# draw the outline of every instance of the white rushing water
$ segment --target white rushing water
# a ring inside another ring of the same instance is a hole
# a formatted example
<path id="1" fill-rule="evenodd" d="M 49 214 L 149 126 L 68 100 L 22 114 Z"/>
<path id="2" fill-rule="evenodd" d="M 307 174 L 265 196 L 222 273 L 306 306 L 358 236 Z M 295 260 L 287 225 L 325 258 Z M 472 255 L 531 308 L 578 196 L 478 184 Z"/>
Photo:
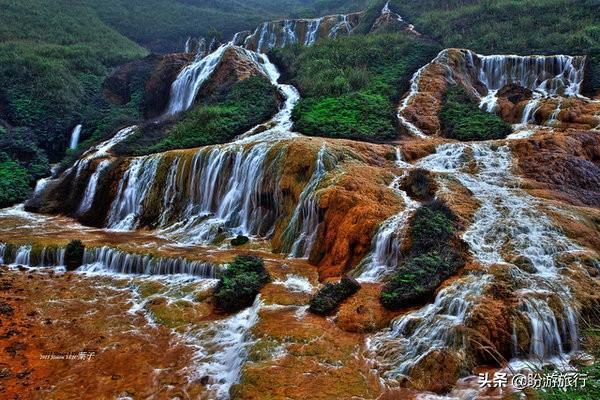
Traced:
<path id="1" fill-rule="evenodd" d="M 211 75 L 221 60 L 223 55 L 229 44 L 221 46 L 215 51 L 185 67 L 179 74 L 176 80 L 172 83 L 169 101 L 165 115 L 172 116 L 188 109 L 192 106 L 202 85 Z"/>
<path id="2" fill-rule="evenodd" d="M 96 191 L 98 180 L 103 172 L 111 165 L 111 160 L 103 160 L 97 165 L 96 169 L 89 179 L 88 183 L 81 202 L 77 212 L 79 216 L 80 215 L 86 212 L 91 208 L 94 198 Z"/>
<path id="3" fill-rule="evenodd" d="M 81 124 L 77 125 L 76 125 L 71 134 L 71 136 L 69 148 L 72 150 L 76 149 L 78 145 L 82 128 Z"/>
<path id="4" fill-rule="evenodd" d="M 327 151 L 324 144 L 318 152 L 313 173 L 309 181 L 304 188 L 302 192 L 289 224 L 283 234 L 283 241 L 292 243 L 291 249 L 286 249 L 283 251 L 289 251 L 290 257 L 308 258 L 317 234 L 317 227 L 319 222 L 318 213 L 318 199 L 316 195 L 316 189 L 327 171 L 325 164 L 325 160 L 327 157 Z"/>
<path id="5" fill-rule="evenodd" d="M 470 190 L 481 204 L 472 224 L 463 235 L 475 258 L 485 266 L 510 262 L 500 251 L 509 242 L 513 253 L 530 261 L 534 269 L 528 272 L 515 269 L 520 287 L 515 294 L 522 300 L 518 310 L 529 323 L 531 342 L 530 349 L 520 349 L 512 356 L 544 362 L 562 357 L 564 352 L 577 350 L 578 334 L 576 312 L 570 305 L 571 296 L 560 280 L 556 259 L 563 254 L 578 250 L 577 246 L 564 236 L 536 206 L 536 200 L 518 188 L 518 180 L 511 174 L 512 160 L 510 148 L 492 143 L 470 144 L 441 144 L 435 153 L 420 160 L 418 166 L 439 173 L 449 174 Z M 465 322 L 470 310 L 487 284 L 493 280 L 493 275 L 465 275 L 439 292 L 434 303 L 414 312 L 409 313 L 394 321 L 389 331 L 378 334 L 369 339 L 369 345 L 376 355 L 387 362 L 385 376 L 394 377 L 407 373 L 413 365 L 433 349 L 449 347 L 459 352 L 465 348 L 464 337 L 458 328 Z M 555 310 L 550 307 L 552 297 L 562 303 L 563 310 Z M 468 168 L 472 159 L 476 164 L 476 173 Z M 515 348 L 519 338 L 513 337 Z M 556 321 L 566 321 L 561 325 Z"/>

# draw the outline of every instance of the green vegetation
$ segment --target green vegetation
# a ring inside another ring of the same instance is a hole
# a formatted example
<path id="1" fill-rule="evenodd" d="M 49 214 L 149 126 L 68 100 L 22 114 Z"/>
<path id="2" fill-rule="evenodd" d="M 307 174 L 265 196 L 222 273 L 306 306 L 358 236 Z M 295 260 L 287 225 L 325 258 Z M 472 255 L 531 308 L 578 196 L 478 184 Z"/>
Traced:
<path id="1" fill-rule="evenodd" d="M 67 271 L 74 271 L 83 264 L 83 260 L 85 249 L 84 244 L 79 240 L 71 240 L 66 247 L 65 252 L 64 260 L 66 267 Z"/>
<path id="2" fill-rule="evenodd" d="M 0 153 L 0 208 L 6 207 L 23 201 L 27 198 L 31 191 L 28 172 L 16 162 L 8 158 L 2 153 Z"/>
<path id="3" fill-rule="evenodd" d="M 340 303 L 355 293 L 360 289 L 360 284 L 353 278 L 345 276 L 337 283 L 327 283 L 311 300 L 309 310 L 315 314 L 326 315 L 333 313 L 338 307 Z"/>
<path id="4" fill-rule="evenodd" d="M 464 141 L 502 139 L 512 132 L 511 126 L 505 122 L 498 116 L 484 111 L 480 109 L 477 102 L 471 98 L 463 88 L 459 86 L 451 86 L 444 94 L 440 116 L 441 125 L 444 136 Z"/>
<path id="5" fill-rule="evenodd" d="M 184 114 L 181 120 L 174 125 L 154 130 L 142 129 L 114 148 L 119 153 L 132 153 L 136 155 L 141 155 L 174 149 L 195 147 L 226 142 L 272 116 L 278 110 L 277 91 L 265 77 L 256 76 L 236 83 L 225 94 L 211 97 L 205 100 L 203 104 Z"/>
<path id="6" fill-rule="evenodd" d="M 408 176 L 402 181 L 402 188 L 407 192 L 410 197 L 417 199 L 420 201 L 431 201 L 435 195 L 437 188 L 435 181 L 435 179 L 429 171 L 421 168 L 410 169 Z"/>
<path id="7" fill-rule="evenodd" d="M 394 139 L 397 135 L 395 124 L 395 105 L 408 87 L 408 83 L 415 70 L 432 59 L 439 50 L 437 46 L 423 42 L 409 35 L 394 33 L 391 34 L 359 35 L 322 41 L 309 48 L 295 46 L 272 50 L 270 56 L 283 69 L 284 75 L 301 91 L 302 97 L 293 114 L 296 130 L 309 135 L 359 139 L 377 141 Z"/>
<path id="8" fill-rule="evenodd" d="M 445 280 L 457 272 L 464 264 L 464 259 L 460 251 L 461 243 L 456 234 L 456 217 L 448 207 L 442 202 L 435 200 L 420 207 L 412 218 L 410 230 L 411 248 L 407 255 L 400 263 L 397 271 L 381 292 L 380 302 L 387 308 L 396 309 L 411 306 L 417 303 L 426 301 L 432 296 L 436 288 Z"/>
<path id="9" fill-rule="evenodd" d="M 234 260 L 223 273 L 217 286 L 214 293 L 215 305 L 221 310 L 228 312 L 235 312 L 252 305 L 256 297 L 263 285 L 269 281 L 269 276 L 264 266 L 264 262 L 261 258 L 253 256 L 237 256 Z"/>

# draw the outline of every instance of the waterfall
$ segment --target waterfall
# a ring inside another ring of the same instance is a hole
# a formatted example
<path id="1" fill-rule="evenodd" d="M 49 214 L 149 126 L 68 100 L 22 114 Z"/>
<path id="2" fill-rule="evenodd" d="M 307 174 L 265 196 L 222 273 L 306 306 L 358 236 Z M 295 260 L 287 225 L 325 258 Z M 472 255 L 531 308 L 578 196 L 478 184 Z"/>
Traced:
<path id="1" fill-rule="evenodd" d="M 160 156 L 151 156 L 147 157 L 133 159 L 129 167 L 120 181 L 117 195 L 112 204 L 108 220 L 108 228 L 119 230 L 130 230 L 134 228 L 142 208 L 144 199 L 154 180 L 158 164 L 160 160 Z"/>
<path id="2" fill-rule="evenodd" d="M 196 368 L 193 375 L 195 379 L 209 378 L 207 386 L 212 393 L 211 398 L 222 400 L 228 399 L 231 386 L 239 381 L 243 365 L 247 359 L 249 346 L 253 343 L 250 330 L 258 322 L 260 310 L 263 304 L 259 294 L 252 306 L 232 316 L 220 321 L 214 321 L 209 325 L 200 330 L 187 333 L 188 341 L 198 349 L 194 357 Z"/>
<path id="3" fill-rule="evenodd" d="M 84 195 L 77 212 L 78 215 L 81 215 L 88 211 L 91 207 L 95 196 L 98 180 L 101 175 L 111 164 L 111 160 L 102 160 L 97 166 L 95 171 L 89 179 Z"/>
<path id="4" fill-rule="evenodd" d="M 204 83 L 211 75 L 221 60 L 225 50 L 231 45 L 227 44 L 221 46 L 215 51 L 185 67 L 179 74 L 176 80 L 172 83 L 169 101 L 165 115 L 171 116 L 187 110 L 192 106 L 201 87 Z"/>
<path id="5" fill-rule="evenodd" d="M 173 258 L 157 257 L 147 254 L 137 254 L 129 253 L 105 246 L 106 247 L 85 249 L 83 260 L 83 265 L 77 270 L 83 272 L 91 272 L 145 275 L 173 275 L 180 274 L 191 275 L 203 278 L 214 279 L 219 275 L 220 267 L 214 264 L 201 261 L 191 261 L 184 258 Z"/>
<path id="6" fill-rule="evenodd" d="M 393 271 L 397 268 L 400 254 L 400 247 L 404 233 L 399 231 L 405 228 L 410 217 L 418 207 L 419 203 L 411 199 L 406 192 L 401 189 L 400 185 L 407 173 L 402 176 L 397 178 L 392 182 L 391 187 L 398 196 L 402 198 L 404 205 L 404 209 L 384 222 L 375 236 L 373 240 L 373 251 L 367 258 L 362 272 L 357 279 L 361 282 L 376 282 L 388 272 Z"/>
<path id="7" fill-rule="evenodd" d="M 530 324 L 531 348 L 527 350 L 526 357 L 545 361 L 558 356 L 567 349 L 575 350 L 578 336 L 575 311 L 568 305 L 572 298 L 567 288 L 560 284 L 561 277 L 555 261 L 560 256 L 580 249 L 563 235 L 536 206 L 536 200 L 520 189 L 516 178 L 511 174 L 512 160 L 509 148 L 492 143 L 470 144 L 453 144 L 439 145 L 435 153 L 420 160 L 419 166 L 437 173 L 446 173 L 458 179 L 461 184 L 472 192 L 480 203 L 480 207 L 474 216 L 474 221 L 462 237 L 469 245 L 474 257 L 485 266 L 508 263 L 499 251 L 506 243 L 510 243 L 512 252 L 531 261 L 536 271 L 529 273 L 518 270 L 520 288 L 515 292 L 521 300 L 519 311 Z M 439 292 L 434 303 L 418 311 L 409 313 L 393 322 L 390 330 L 376 335 L 370 339 L 369 344 L 374 351 L 390 361 L 391 367 L 387 375 L 392 377 L 407 373 L 414 364 L 432 348 L 453 347 L 464 349 L 463 337 L 454 327 L 460 326 L 485 286 L 494 279 L 492 275 L 476 276 L 466 274 Z M 554 310 L 549 306 L 550 296 L 556 296 L 564 310 Z M 469 167 L 472 158 L 477 164 L 477 173 L 469 173 Z M 568 321 L 568 327 L 559 326 L 558 320 Z M 515 331 L 512 339 L 519 342 Z"/>
<path id="8" fill-rule="evenodd" d="M 325 161 L 327 154 L 324 144 L 318 152 L 313 173 L 309 181 L 301 193 L 299 201 L 295 209 L 291 219 L 286 229 L 282 235 L 284 243 L 288 243 L 295 239 L 289 250 L 285 247 L 284 252 L 289 251 L 291 257 L 308 258 L 316 237 L 319 220 L 318 215 L 318 200 L 316 194 L 316 190 L 326 172 Z"/>
<path id="9" fill-rule="evenodd" d="M 331 29 L 328 36 L 332 38 L 336 38 L 341 33 L 339 32 L 344 32 L 346 35 L 351 33 L 352 28 L 348 20 L 348 16 L 346 15 L 341 15 L 338 19 L 338 23 L 332 28 Z"/>
<path id="10" fill-rule="evenodd" d="M 37 267 L 59 267 L 64 266 L 64 262 L 65 248 L 52 246 L 39 248 L 34 248 L 30 245 L 13 245 L 4 243 L 0 243 L 0 264 L 19 265 L 36 268 Z"/>
<path id="11" fill-rule="evenodd" d="M 70 144 L 69 148 L 72 150 L 76 149 L 79 142 L 82 125 L 80 124 L 74 127 L 71 135 Z"/>
<path id="12" fill-rule="evenodd" d="M 310 20 L 305 38 L 304 43 L 305 46 L 310 46 L 316 42 L 319 29 L 321 25 L 322 19 L 323 18 L 318 18 L 316 19 Z"/>
<path id="13" fill-rule="evenodd" d="M 79 163 L 85 160 L 110 156 L 109 151 L 116 145 L 126 139 L 134 133 L 138 127 L 134 125 L 122 129 L 117 132 L 114 136 L 107 140 L 97 145 L 92 147 L 85 152 L 82 157 L 78 162 Z"/>

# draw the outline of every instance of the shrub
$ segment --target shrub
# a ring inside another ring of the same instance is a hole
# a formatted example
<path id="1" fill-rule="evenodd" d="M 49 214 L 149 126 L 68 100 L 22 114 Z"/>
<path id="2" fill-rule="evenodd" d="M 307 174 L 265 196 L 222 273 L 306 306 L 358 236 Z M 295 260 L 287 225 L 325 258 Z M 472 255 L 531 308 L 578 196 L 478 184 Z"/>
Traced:
<path id="1" fill-rule="evenodd" d="M 4 208 L 23 201 L 28 197 L 31 192 L 30 182 L 30 178 L 27 170 L 14 161 L 0 153 L 0 208 Z"/>
<path id="2" fill-rule="evenodd" d="M 83 263 L 83 260 L 85 248 L 84 244 L 79 240 L 72 240 L 67 244 L 65 251 L 64 261 L 67 271 L 73 271 L 80 267 Z"/>
<path id="3" fill-rule="evenodd" d="M 247 256 L 237 256 L 235 259 L 222 274 L 214 293 L 215 305 L 218 309 L 227 312 L 235 312 L 252 305 L 256 297 L 263 285 L 269 281 L 269 276 L 264 266 L 263 260 L 258 257 L 246 255 Z"/>
<path id="4" fill-rule="evenodd" d="M 499 117 L 493 114 L 488 113 L 480 109 L 477 102 L 472 99 L 461 86 L 452 86 L 445 92 L 440 113 L 440 120 L 444 136 L 464 141 L 481 140 L 491 140 L 504 138 L 512 132 L 511 126 L 505 122 Z"/>
<path id="5" fill-rule="evenodd" d="M 234 246 L 241 246 L 249 242 L 249 238 L 245 236 L 241 235 L 238 235 L 237 237 L 231 240 L 231 245 Z"/>
<path id="6" fill-rule="evenodd" d="M 453 222 L 455 217 L 451 210 L 442 201 L 433 201 L 418 208 L 411 222 L 410 236 L 411 236 L 413 250 L 419 252 L 425 251 L 442 246 L 448 242 L 454 232 Z"/>
<path id="7" fill-rule="evenodd" d="M 339 283 L 327 283 L 311 300 L 309 310 L 315 314 L 326 315 L 333 313 L 338 308 L 339 304 L 360 289 L 360 284 L 353 278 L 346 276 L 344 276 Z"/>
<path id="8" fill-rule="evenodd" d="M 394 276 L 391 281 L 387 283 L 381 293 L 381 302 L 386 308 L 393 309 L 399 309 L 405 307 L 412 306 L 416 303 L 425 301 L 432 296 L 436 288 L 446 279 L 455 274 L 460 266 L 462 266 L 462 260 L 459 255 L 452 251 L 441 253 L 437 251 L 433 251 L 428 253 L 411 258 L 400 265 L 399 270 Z"/>

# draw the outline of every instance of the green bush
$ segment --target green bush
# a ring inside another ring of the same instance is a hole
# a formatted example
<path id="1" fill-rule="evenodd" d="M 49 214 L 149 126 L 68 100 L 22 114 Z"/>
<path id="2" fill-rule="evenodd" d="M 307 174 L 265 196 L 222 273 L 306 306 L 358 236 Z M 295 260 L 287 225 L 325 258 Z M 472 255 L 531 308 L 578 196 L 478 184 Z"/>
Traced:
<path id="1" fill-rule="evenodd" d="M 436 251 L 433 251 L 414 257 L 407 260 L 399 266 L 399 272 L 386 284 L 381 293 L 381 301 L 384 306 L 389 309 L 398 309 L 415 305 L 416 303 L 425 301 L 432 296 L 438 286 L 446 279 L 455 274 L 458 269 L 462 264 L 460 257 L 452 251 L 447 251 L 443 253 Z"/>
<path id="2" fill-rule="evenodd" d="M 235 312 L 252 305 L 256 297 L 263 285 L 269 281 L 269 276 L 264 266 L 264 262 L 261 258 L 253 256 L 237 256 L 235 259 L 222 274 L 214 293 L 215 305 L 218 309 L 228 312 Z"/>
<path id="3" fill-rule="evenodd" d="M 356 35 L 321 41 L 308 48 L 296 46 L 271 51 L 272 59 L 283 69 L 285 78 L 289 79 L 300 91 L 302 98 L 294 110 L 293 117 L 296 130 L 308 135 L 375 141 L 389 140 L 396 138 L 395 106 L 406 90 L 412 74 L 420 67 L 431 60 L 440 49 L 436 46 L 408 35 L 395 33 L 386 34 Z"/>
<path id="4" fill-rule="evenodd" d="M 444 136 L 463 141 L 500 139 L 505 137 L 512 132 L 511 126 L 495 115 L 484 111 L 479 108 L 478 103 L 471 98 L 462 87 L 456 86 L 452 86 L 445 91 L 440 114 L 440 120 Z"/>
<path id="5" fill-rule="evenodd" d="M 423 201 L 429 201 L 434 197 L 437 187 L 435 180 L 430 171 L 420 168 L 410 169 L 409 173 L 402 183 L 402 188 L 407 192 L 410 197 Z"/>
<path id="6" fill-rule="evenodd" d="M 360 284 L 353 278 L 345 276 L 337 283 L 327 283 L 311 300 L 309 310 L 315 314 L 326 315 L 333 313 L 338 308 L 339 304 L 352 295 L 360 289 Z"/>
<path id="7" fill-rule="evenodd" d="M 142 155 L 175 149 L 196 147 L 227 142 L 274 115 L 278 109 L 277 90 L 265 77 L 256 76 L 236 83 L 224 94 L 213 96 L 200 105 L 185 113 L 179 122 L 172 125 L 162 125 L 150 124 L 114 148 L 119 154 L 132 153 L 136 155 Z"/>
<path id="8" fill-rule="evenodd" d="M 0 153 L 0 208 L 6 207 L 23 201 L 28 197 L 31 192 L 30 182 L 30 178 L 27 170 L 14 161 L 5 156 Z"/>
<path id="9" fill-rule="evenodd" d="M 444 202 L 438 200 L 434 200 L 418 208 L 410 223 L 410 230 L 411 246 L 399 265 L 391 279 L 384 287 L 380 296 L 380 301 L 387 309 L 398 309 L 413 306 L 417 303 L 426 301 L 432 297 L 437 287 L 444 281 L 456 273 L 466 263 L 462 254 L 462 243 L 456 235 L 456 217 Z"/>
<path id="10" fill-rule="evenodd" d="M 66 247 L 65 251 L 64 260 L 65 266 L 68 271 L 73 271 L 80 267 L 83 263 L 85 248 L 84 244 L 79 240 L 71 240 Z"/>
<path id="11" fill-rule="evenodd" d="M 384 96 L 362 92 L 358 92 L 335 97 L 323 97 L 301 100 L 294 110 L 293 115 L 295 122 L 295 129 L 307 135 L 377 141 L 394 139 L 397 135 L 393 120 L 394 110 L 391 103 Z"/>
<path id="12" fill-rule="evenodd" d="M 434 201 L 418 208 L 413 217 L 411 223 L 410 235 L 413 249 L 419 252 L 437 248 L 448 242 L 454 232 L 454 228 L 453 223 L 455 218 L 451 210 L 442 201 Z"/>

